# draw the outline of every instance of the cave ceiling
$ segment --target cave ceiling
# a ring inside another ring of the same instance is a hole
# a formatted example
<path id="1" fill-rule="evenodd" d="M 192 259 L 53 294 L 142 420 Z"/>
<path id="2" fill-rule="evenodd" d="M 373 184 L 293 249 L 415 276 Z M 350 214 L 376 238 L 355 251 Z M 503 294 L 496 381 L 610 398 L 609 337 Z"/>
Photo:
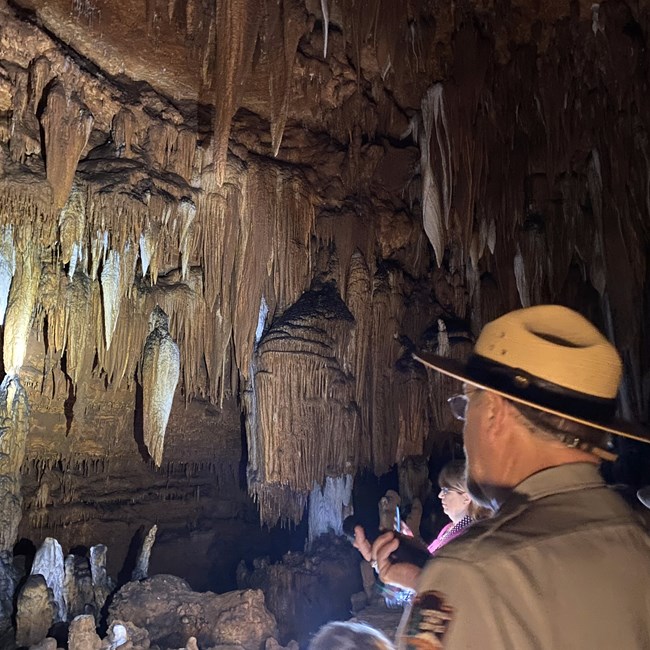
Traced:
<path id="1" fill-rule="evenodd" d="M 264 522 L 299 521 L 313 485 L 366 468 L 380 474 L 405 457 L 429 453 L 458 431 L 443 409 L 451 385 L 415 366 L 409 352 L 424 346 L 463 358 L 481 324 L 512 308 L 554 300 L 572 306 L 599 323 L 625 356 L 626 379 L 621 407 L 630 416 L 645 417 L 647 356 L 645 305 L 650 199 L 648 2 L 583 2 L 388 0 L 147 0 L 143 3 L 90 0 L 0 0 L 0 311 L 4 317 L 2 413 L 6 430 L 0 472 L 13 477 L 6 503 L 20 495 L 20 466 L 37 487 L 49 467 L 71 467 L 83 474 L 105 472 L 107 463 L 137 472 L 235 472 L 245 457 L 246 481 Z M 15 511 L 6 506 L 7 533 L 2 541 L 7 548 L 16 534 Z"/>

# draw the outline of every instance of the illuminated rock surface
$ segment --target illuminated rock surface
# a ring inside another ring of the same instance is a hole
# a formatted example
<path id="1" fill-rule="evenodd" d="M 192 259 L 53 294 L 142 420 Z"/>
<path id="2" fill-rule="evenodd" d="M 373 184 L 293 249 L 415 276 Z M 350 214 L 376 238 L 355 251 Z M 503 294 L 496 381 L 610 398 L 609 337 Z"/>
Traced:
<path id="1" fill-rule="evenodd" d="M 0 549 L 7 557 L 16 541 L 56 538 L 67 555 L 74 547 L 108 546 L 106 575 L 129 580 L 147 529 L 159 527 L 150 560 L 150 572 L 179 570 L 195 588 L 233 590 L 238 560 L 251 560 L 269 544 L 276 560 L 290 546 L 300 548 L 307 531 L 262 530 L 258 526 L 302 521 L 313 486 L 367 471 L 379 476 L 405 459 L 448 453 L 459 430 L 444 401 L 458 387 L 412 362 L 410 352 L 423 348 L 464 359 L 482 324 L 523 303 L 558 302 L 575 307 L 599 325 L 622 351 L 626 371 L 620 409 L 624 416 L 648 418 L 647 254 L 650 242 L 650 97 L 647 58 L 650 9 L 645 3 L 610 0 L 574 3 L 304 0 L 148 0 L 141 2 L 102 0 L 0 0 L 0 322 L 4 316 L 0 457 Z M 0 632 L 8 624 L 16 576 L 9 562 L 0 565 Z M 67 606 L 80 614 L 85 568 L 70 560 L 66 580 L 80 574 Z M 168 316 L 167 332 L 147 347 L 150 314 L 158 307 Z M 153 373 L 155 349 L 167 351 L 167 373 Z"/>

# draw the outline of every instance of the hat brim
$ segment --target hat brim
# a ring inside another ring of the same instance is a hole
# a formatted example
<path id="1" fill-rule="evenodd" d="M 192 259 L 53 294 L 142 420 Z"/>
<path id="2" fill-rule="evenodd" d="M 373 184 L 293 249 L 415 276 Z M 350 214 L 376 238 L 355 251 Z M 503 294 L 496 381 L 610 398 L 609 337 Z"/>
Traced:
<path id="1" fill-rule="evenodd" d="M 450 377 L 484 390 L 490 391 L 507 399 L 559 417 L 565 418 L 586 426 L 641 442 L 650 443 L 650 432 L 640 425 L 613 418 L 605 422 L 579 417 L 575 415 L 527 400 L 522 397 L 494 387 L 471 376 L 465 363 L 446 357 L 424 352 L 413 353 L 413 358 L 424 365 Z"/>

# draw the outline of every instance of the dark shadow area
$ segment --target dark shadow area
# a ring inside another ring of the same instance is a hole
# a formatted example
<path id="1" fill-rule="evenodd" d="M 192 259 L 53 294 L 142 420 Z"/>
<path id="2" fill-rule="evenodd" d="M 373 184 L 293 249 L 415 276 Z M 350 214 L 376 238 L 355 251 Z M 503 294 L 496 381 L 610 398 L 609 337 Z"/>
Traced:
<path id="1" fill-rule="evenodd" d="M 150 457 L 144 441 L 143 422 L 143 390 L 141 384 L 136 381 L 135 383 L 135 401 L 133 425 L 134 436 L 140 455 L 145 462 L 149 463 Z"/>

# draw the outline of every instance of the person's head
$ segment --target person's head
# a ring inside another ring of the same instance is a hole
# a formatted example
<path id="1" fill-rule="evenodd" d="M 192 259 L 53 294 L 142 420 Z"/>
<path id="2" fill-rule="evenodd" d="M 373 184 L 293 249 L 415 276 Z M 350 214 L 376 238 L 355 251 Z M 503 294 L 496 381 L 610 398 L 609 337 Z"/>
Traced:
<path id="1" fill-rule="evenodd" d="M 308 650 L 394 650 L 395 646 L 384 634 L 366 624 L 347 621 L 349 622 L 331 622 L 323 626 L 312 639 Z"/>
<path id="2" fill-rule="evenodd" d="M 622 370 L 621 360 L 615 349 L 596 328 L 579 314 L 564 307 L 545 305 L 512 312 L 484 326 L 468 363 L 462 364 L 450 359 L 423 354 L 415 357 L 433 368 L 465 382 L 463 395 L 450 398 L 452 409 L 465 420 L 464 439 L 468 468 L 468 487 L 473 494 L 481 497 L 481 488 L 491 497 L 503 489 L 509 489 L 528 476 L 544 468 L 571 462 L 585 461 L 598 462 L 599 458 L 613 457 L 608 447 L 609 433 L 640 437 L 630 425 L 615 420 L 616 396 Z M 647 441 L 647 433 L 640 436 Z"/>
<path id="3" fill-rule="evenodd" d="M 478 507 L 473 501 L 468 492 L 465 473 L 466 468 L 464 460 L 455 460 L 446 464 L 439 473 L 438 480 L 438 484 L 440 489 L 438 496 L 442 504 L 443 510 L 452 522 L 456 523 L 467 515 L 475 517 L 478 511 Z"/>

